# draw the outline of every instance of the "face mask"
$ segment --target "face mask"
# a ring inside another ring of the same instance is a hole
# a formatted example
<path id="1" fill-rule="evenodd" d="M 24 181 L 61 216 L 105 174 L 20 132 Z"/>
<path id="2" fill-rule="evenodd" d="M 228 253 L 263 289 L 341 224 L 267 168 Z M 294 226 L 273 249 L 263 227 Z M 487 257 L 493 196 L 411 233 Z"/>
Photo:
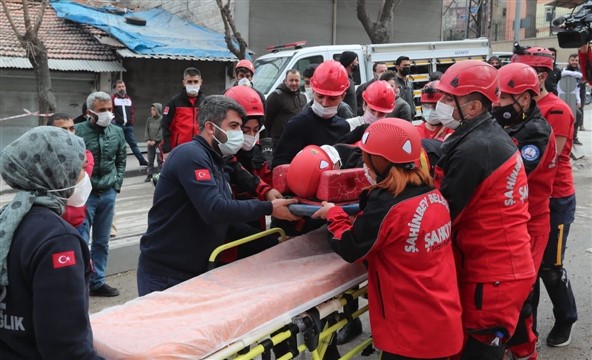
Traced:
<path id="1" fill-rule="evenodd" d="M 410 74 L 410 68 L 408 67 L 402 67 L 399 69 L 399 73 L 404 76 L 406 76 Z"/>
<path id="2" fill-rule="evenodd" d="M 435 110 L 438 118 L 443 125 L 448 128 L 454 130 L 460 126 L 461 122 L 453 118 L 454 107 L 453 107 L 440 101 L 436 103 L 436 108 Z"/>
<path id="3" fill-rule="evenodd" d="M 126 90 L 122 90 L 124 89 L 120 90 L 119 89 L 118 94 L 119 96 L 124 97 L 126 94 Z"/>
<path id="4" fill-rule="evenodd" d="M 102 113 L 97 113 L 91 110 L 89 110 L 89 111 L 97 116 L 96 124 L 102 127 L 107 127 L 111 122 L 111 121 L 114 117 L 114 116 L 110 111 L 100 112 Z"/>
<path id="5" fill-rule="evenodd" d="M 376 185 L 376 180 L 372 178 L 370 174 L 369 169 L 365 163 L 363 165 L 364 173 L 366 178 L 370 184 L 372 186 Z"/>
<path id="6" fill-rule="evenodd" d="M 237 84 L 240 86 L 245 86 L 252 87 L 251 81 L 247 78 L 243 78 L 239 80 Z"/>
<path id="7" fill-rule="evenodd" d="M 92 190 L 92 185 L 89 177 L 87 173 L 85 173 L 83 179 L 75 186 L 73 194 L 69 197 L 67 201 L 67 205 L 74 207 L 80 207 L 84 206 Z"/>
<path id="8" fill-rule="evenodd" d="M 80 182 L 73 186 L 61 189 L 48 190 L 47 192 L 58 192 L 74 188 L 72 195 L 68 199 L 60 198 L 67 201 L 67 205 L 74 207 L 79 207 L 84 206 L 92 190 L 92 187 L 90 179 L 87 173 L 84 173 L 84 177 Z"/>
<path id="9" fill-rule="evenodd" d="M 307 103 L 308 102 L 313 99 L 313 92 L 312 87 L 308 87 L 310 88 L 305 88 L 305 95 L 307 99 Z"/>
<path id="10" fill-rule="evenodd" d="M 513 103 L 508 105 L 494 108 L 492 111 L 492 115 L 502 127 L 512 124 L 519 116 L 519 112 L 514 108 Z"/>
<path id="11" fill-rule="evenodd" d="M 197 96 L 200 90 L 200 85 L 186 85 L 185 88 L 188 95 L 190 95 Z"/>
<path id="12" fill-rule="evenodd" d="M 236 154 L 242 147 L 244 143 L 244 136 L 242 130 L 234 130 L 224 131 L 219 127 L 212 123 L 216 128 L 222 132 L 227 136 L 227 140 L 223 143 L 214 136 L 214 139 L 218 142 L 218 146 L 223 156 L 228 156 Z"/>
<path id="13" fill-rule="evenodd" d="M 244 141 L 242 146 L 242 150 L 246 151 L 250 151 L 258 141 L 259 139 L 259 131 L 255 136 L 244 134 Z"/>
<path id="14" fill-rule="evenodd" d="M 351 67 L 352 72 L 356 72 L 359 68 L 359 65 L 355 65 Z"/>
<path id="15" fill-rule="evenodd" d="M 440 120 L 438 119 L 438 115 L 435 109 L 429 108 L 422 108 L 422 112 L 424 120 L 429 124 L 433 125 L 437 125 L 440 124 Z"/>
<path id="16" fill-rule="evenodd" d="M 314 113 L 318 116 L 322 118 L 327 119 L 331 118 L 337 114 L 337 110 L 338 106 L 330 107 L 323 107 L 320 103 L 315 100 L 312 105 L 311 108 Z"/>
<path id="17" fill-rule="evenodd" d="M 363 119 L 365 124 L 371 124 L 377 120 L 380 119 L 369 111 L 367 110 L 366 110 L 363 115 Z"/>

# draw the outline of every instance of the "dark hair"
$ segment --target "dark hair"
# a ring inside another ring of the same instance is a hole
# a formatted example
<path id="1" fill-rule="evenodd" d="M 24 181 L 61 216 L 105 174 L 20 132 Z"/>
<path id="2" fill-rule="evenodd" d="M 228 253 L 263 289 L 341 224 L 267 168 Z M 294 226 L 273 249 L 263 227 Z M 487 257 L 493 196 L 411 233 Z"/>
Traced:
<path id="1" fill-rule="evenodd" d="M 500 60 L 497 56 L 493 56 L 491 57 L 487 60 L 488 65 L 489 64 L 491 64 L 491 62 L 495 60 L 496 61 L 500 62 Z"/>
<path id="2" fill-rule="evenodd" d="M 400 56 L 396 59 L 395 64 L 396 66 L 400 65 L 402 61 L 410 60 L 410 58 L 406 56 Z"/>
<path id="3" fill-rule="evenodd" d="M 201 77 L 202 76 L 200 71 L 197 68 L 191 67 L 187 68 L 186 68 L 183 73 L 183 78 L 187 77 L 188 76 L 197 76 Z"/>
<path id="4" fill-rule="evenodd" d="M 481 102 L 482 103 L 484 108 L 488 111 L 490 111 L 492 107 L 492 102 L 486 97 L 482 94 L 477 92 L 472 92 L 474 93 L 471 93 L 466 96 L 469 101 L 477 100 Z"/>
<path id="5" fill-rule="evenodd" d="M 376 72 L 377 66 L 380 65 L 386 65 L 386 63 L 382 62 L 378 62 L 374 63 L 372 68 L 373 72 Z"/>
<path id="6" fill-rule="evenodd" d="M 119 79 L 120 80 L 116 80 L 113 85 L 113 88 L 116 88 L 117 85 L 121 83 L 125 84 L 125 82 L 124 81 Z"/>
<path id="7" fill-rule="evenodd" d="M 557 52 L 557 49 L 553 47 L 551 47 L 547 48 L 547 49 L 555 53 Z"/>
<path id="8" fill-rule="evenodd" d="M 397 76 L 395 72 L 391 70 L 389 70 L 385 72 L 380 76 L 379 80 L 389 81 L 395 79 L 396 79 Z"/>
<path id="9" fill-rule="evenodd" d="M 63 113 L 56 113 L 54 114 L 48 118 L 46 125 L 49 126 L 53 126 L 53 125 L 55 121 L 64 120 L 71 120 L 72 118 L 69 114 Z"/>
<path id="10" fill-rule="evenodd" d="M 431 73 L 429 77 L 429 81 L 431 81 L 440 80 L 443 74 L 441 71 L 436 71 L 432 73 Z"/>
<path id="11" fill-rule="evenodd" d="M 577 59 L 578 55 L 577 53 L 573 53 L 575 54 L 570 54 L 568 58 L 568 59 L 571 58 L 576 57 Z"/>
<path id="12" fill-rule="evenodd" d="M 226 96 L 220 95 L 212 95 L 207 97 L 206 97 L 200 107 L 198 114 L 198 120 L 200 131 L 203 131 L 206 122 L 211 122 L 220 127 L 220 125 L 227 115 L 228 111 L 233 110 L 237 111 L 244 124 L 247 120 L 246 112 L 240 104 L 234 100 Z"/>
<path id="13" fill-rule="evenodd" d="M 252 74 L 253 76 L 253 72 L 249 69 L 245 67 L 237 67 L 235 70 L 235 74 Z"/>
<path id="14" fill-rule="evenodd" d="M 285 77 L 287 77 L 289 73 L 290 74 L 299 74 L 299 73 L 298 69 L 289 69 L 291 70 L 287 70 L 285 74 Z"/>
<path id="15" fill-rule="evenodd" d="M 303 72 L 303 77 L 310 78 L 312 78 L 316 68 L 317 68 L 319 64 L 310 64 Z"/>

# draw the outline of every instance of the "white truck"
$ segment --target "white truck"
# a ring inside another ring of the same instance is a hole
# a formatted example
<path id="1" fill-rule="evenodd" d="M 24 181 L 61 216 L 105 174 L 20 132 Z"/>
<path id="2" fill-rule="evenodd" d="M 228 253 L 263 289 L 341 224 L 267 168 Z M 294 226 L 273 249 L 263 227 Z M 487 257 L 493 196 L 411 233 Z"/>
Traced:
<path id="1" fill-rule="evenodd" d="M 267 96 L 284 80 L 286 70 L 297 69 L 302 73 L 310 64 L 319 64 L 324 61 L 333 59 L 338 60 L 343 51 L 352 51 L 358 53 L 359 69 L 354 75 L 356 86 L 373 78 L 372 65 L 377 62 L 385 62 L 390 69 L 394 69 L 395 60 L 400 56 L 408 56 L 412 63 L 410 78 L 413 82 L 417 115 L 421 117 L 421 108 L 419 104 L 419 98 L 423 87 L 428 81 L 430 74 L 436 71 L 444 72 L 449 66 L 456 62 L 468 59 L 486 60 L 490 54 L 489 41 L 485 38 L 463 40 L 383 44 L 357 45 L 339 45 L 304 47 L 302 42 L 270 47 L 273 51 L 258 58 L 254 63 L 256 70 L 253 82 L 253 86 Z M 284 50 L 289 47 L 293 49 Z"/>

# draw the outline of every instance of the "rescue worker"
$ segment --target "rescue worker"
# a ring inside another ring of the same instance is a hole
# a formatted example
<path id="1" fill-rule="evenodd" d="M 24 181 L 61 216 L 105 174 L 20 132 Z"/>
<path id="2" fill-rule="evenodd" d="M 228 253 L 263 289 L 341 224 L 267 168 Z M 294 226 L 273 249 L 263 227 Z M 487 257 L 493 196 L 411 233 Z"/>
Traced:
<path id="1" fill-rule="evenodd" d="M 543 117 L 534 99 L 540 93 L 538 77 L 535 70 L 526 64 L 516 63 L 511 63 L 499 69 L 500 87 L 501 94 L 499 105 L 493 109 L 492 115 L 516 143 L 521 154 L 528 180 L 529 199 L 528 206 L 530 217 L 528 224 L 528 231 L 530 235 L 532 257 L 537 273 L 540 266 L 550 230 L 549 203 L 556 171 L 556 144 L 551 126 Z M 532 292 L 523 307 L 516 331 L 509 344 L 513 359 L 536 359 L 537 355 L 535 347 L 537 338 L 533 331 Z"/>
<path id="2" fill-rule="evenodd" d="M 358 105 L 363 103 L 363 99 L 362 94 L 366 90 L 368 86 L 374 82 L 379 80 L 381 75 L 389 70 L 387 66 L 384 62 L 377 62 L 372 65 L 373 74 L 373 78 L 370 80 L 358 86 L 356 90 L 356 103 L 358 104 L 357 109 L 357 115 L 361 117 L 364 113 L 364 109 Z"/>
<path id="3" fill-rule="evenodd" d="M 435 170 L 435 182 L 449 203 L 452 222 L 460 292 L 463 311 L 463 327 L 466 341 L 460 359 L 502 359 L 505 351 L 505 345 L 514 332 L 522 306 L 534 282 L 535 272 L 530 247 L 530 237 L 527 230 L 528 215 L 528 184 L 523 162 L 513 141 L 490 115 L 491 104 L 499 102 L 499 82 L 497 70 L 485 62 L 474 60 L 466 60 L 452 65 L 444 74 L 437 87 L 444 94 L 435 107 L 442 124 L 456 131 L 442 144 L 442 153 Z"/>
<path id="4" fill-rule="evenodd" d="M 361 212 L 353 219 L 338 206 L 327 201 L 313 216 L 328 220 L 328 228 L 332 237 L 331 246 L 345 260 L 352 263 L 366 263 L 368 270 L 368 295 L 371 330 L 375 346 L 382 351 L 381 359 L 442 359 L 457 354 L 461 349 L 463 340 L 461 318 L 461 311 L 451 239 L 451 225 L 448 204 L 440 192 L 432 186 L 432 179 L 426 171 L 414 165 L 421 153 L 421 140 L 415 127 L 406 120 L 387 118 L 376 121 L 367 128 L 360 145 L 363 154 L 366 176 L 372 185 L 360 195 Z"/>
<path id="5" fill-rule="evenodd" d="M 427 83 L 422 90 L 420 101 L 421 102 L 423 122 L 416 127 L 421 137 L 427 139 L 432 139 L 444 141 L 447 136 L 454 131 L 446 127 L 441 123 L 435 110 L 436 105 L 442 96 L 442 93 L 436 89 L 439 82 L 438 80 Z"/>
<path id="6" fill-rule="evenodd" d="M 353 131 L 360 127 L 365 125 L 364 129 L 360 132 L 360 136 L 367 126 L 380 119 L 385 118 L 387 114 L 393 111 L 395 107 L 395 94 L 394 90 L 389 83 L 383 80 L 378 80 L 369 85 L 362 94 L 363 101 L 362 102 L 363 115 L 345 120 L 350 124 L 350 131 Z"/>
<path id="7" fill-rule="evenodd" d="M 209 254 L 226 240 L 231 223 L 248 222 L 269 214 L 286 221 L 299 219 L 290 213 L 287 206 L 297 201 L 293 199 L 277 199 L 269 201 L 251 200 L 234 200 L 224 172 L 224 158 L 235 154 L 242 146 L 244 141 L 241 127 L 246 116 L 244 109 L 235 101 L 225 96 L 216 95 L 205 98 L 199 114 L 200 134 L 190 142 L 176 148 L 172 151 L 162 172 L 155 190 L 153 205 L 148 214 L 148 229 L 141 239 L 139 261 L 137 275 L 139 296 L 155 291 L 161 291 L 201 274 L 207 271 Z"/>
<path id="8" fill-rule="evenodd" d="M 311 79 L 315 71 L 319 64 L 311 64 L 303 71 L 303 75 L 304 93 L 308 102 L 302 110 L 307 110 L 312 106 L 314 98 L 313 95 L 313 90 L 311 84 Z M 342 101 L 338 106 L 337 111 L 337 116 L 346 119 L 353 117 L 355 115 L 352 111 L 351 107 L 346 103 Z"/>
<path id="9" fill-rule="evenodd" d="M 397 85 L 396 81 L 397 77 L 396 73 L 392 71 L 387 71 L 381 75 L 380 79 L 388 82 L 394 89 L 396 98 L 394 111 L 388 114 L 387 113 L 387 117 L 400 118 L 407 120 L 410 122 L 413 120 L 413 116 L 412 111 L 410 105 L 400 96 L 400 89 Z"/>
<path id="10" fill-rule="evenodd" d="M 70 132 L 48 126 L 43 126 L 32 129 L 4 148 L 0 156 L 0 172 L 4 181 L 17 191 L 13 199 L 0 210 L 0 222 L 2 230 L 0 236 L 0 358 L 5 359 L 103 359 L 95 353 L 89 318 L 89 280 L 92 270 L 89 249 L 81 235 L 61 217 L 66 205 L 83 206 L 92 189 L 88 175 L 84 172 L 85 146 L 84 141 Z"/>
<path id="11" fill-rule="evenodd" d="M 356 91 L 355 87 L 356 85 L 355 80 L 353 76 L 359 69 L 359 63 L 358 56 L 355 52 L 351 51 L 345 51 L 339 56 L 339 61 L 343 66 L 346 70 L 348 75 L 349 81 L 349 86 L 346 92 L 343 102 L 347 103 L 351 108 L 353 113 L 356 114 L 358 105 L 357 106 Z"/>
<path id="12" fill-rule="evenodd" d="M 162 150 L 165 158 L 172 149 L 181 144 L 191 141 L 194 135 L 199 134 L 199 126 L 197 121 L 199 108 L 205 97 L 201 89 L 203 82 L 201 73 L 197 68 L 189 67 L 184 70 L 183 77 L 183 90 L 172 98 L 164 109 L 162 122 L 163 136 Z"/>
<path id="13" fill-rule="evenodd" d="M 251 88 L 256 91 L 259 96 L 264 107 L 266 110 L 266 100 L 265 95 L 255 88 L 253 86 L 253 78 L 255 73 L 255 69 L 254 64 L 250 61 L 246 59 L 241 59 L 235 66 L 235 72 L 234 72 L 236 80 L 233 86 L 245 86 Z M 268 135 L 264 133 L 265 137 Z"/>
<path id="14" fill-rule="evenodd" d="M 349 131 L 350 126 L 344 119 L 336 115 L 338 106 L 343 100 L 349 84 L 349 79 L 345 69 L 338 61 L 330 60 L 322 63 L 315 71 L 311 81 L 314 99 L 311 108 L 306 108 L 287 123 L 273 155 L 272 167 L 290 163 L 294 156 L 307 145 L 332 145 Z"/>
<path id="15" fill-rule="evenodd" d="M 554 94 L 549 92 L 544 85 L 549 73 L 553 70 L 553 57 L 551 52 L 544 48 L 533 47 L 525 49 L 524 53 L 513 57 L 512 61 L 527 64 L 534 68 L 538 75 L 539 79 L 540 94 L 535 99 L 543 117 L 547 120 L 553 129 L 557 146 L 557 168 L 550 203 L 550 215 L 551 227 L 539 274 L 543 281 L 553 305 L 553 311 L 555 318 L 555 323 L 547 337 L 547 345 L 555 347 L 567 346 L 571 340 L 571 327 L 578 319 L 575 299 L 567 272 L 563 264 L 570 226 L 575 217 L 576 196 L 570 159 L 575 119 L 568 105 Z M 535 285 L 535 297 L 534 301 L 535 319 L 540 290 L 540 286 L 538 280 Z"/>

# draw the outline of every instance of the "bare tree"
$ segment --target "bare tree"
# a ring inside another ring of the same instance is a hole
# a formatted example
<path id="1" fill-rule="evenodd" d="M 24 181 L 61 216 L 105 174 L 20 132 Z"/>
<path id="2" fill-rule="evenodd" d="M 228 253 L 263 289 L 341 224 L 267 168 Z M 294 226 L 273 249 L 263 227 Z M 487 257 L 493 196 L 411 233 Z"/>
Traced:
<path id="1" fill-rule="evenodd" d="M 25 25 L 24 32 L 17 27 L 6 4 L 6 0 L 0 0 L 4 11 L 9 22 L 19 42 L 26 52 L 26 55 L 32 65 L 36 80 L 36 86 L 38 102 L 38 110 L 40 114 L 45 114 L 55 112 L 55 98 L 52 91 L 47 54 L 47 50 L 43 42 L 38 36 L 45 10 L 48 5 L 48 0 L 42 0 L 34 20 L 32 22 L 32 17 L 29 11 L 29 0 L 22 0 L 24 24 Z M 45 124 L 45 119 L 39 116 L 39 125 Z"/>
<path id="2" fill-rule="evenodd" d="M 230 6 L 231 0 L 227 0 L 225 5 L 222 0 L 216 0 L 216 2 L 220 11 L 224 25 L 225 33 L 225 41 L 229 50 L 236 56 L 240 59 L 244 59 L 246 57 L 246 53 L 248 45 L 236 28 L 234 20 Z M 238 43 L 238 47 L 237 49 L 236 43 Z"/>
<path id="3" fill-rule="evenodd" d="M 372 21 L 369 17 L 366 8 L 366 0 L 357 0 L 357 17 L 362 24 L 370 39 L 373 44 L 389 43 L 391 40 L 392 20 L 395 8 L 399 4 L 401 0 L 382 0 L 382 6 L 378 13 L 376 21 Z"/>

